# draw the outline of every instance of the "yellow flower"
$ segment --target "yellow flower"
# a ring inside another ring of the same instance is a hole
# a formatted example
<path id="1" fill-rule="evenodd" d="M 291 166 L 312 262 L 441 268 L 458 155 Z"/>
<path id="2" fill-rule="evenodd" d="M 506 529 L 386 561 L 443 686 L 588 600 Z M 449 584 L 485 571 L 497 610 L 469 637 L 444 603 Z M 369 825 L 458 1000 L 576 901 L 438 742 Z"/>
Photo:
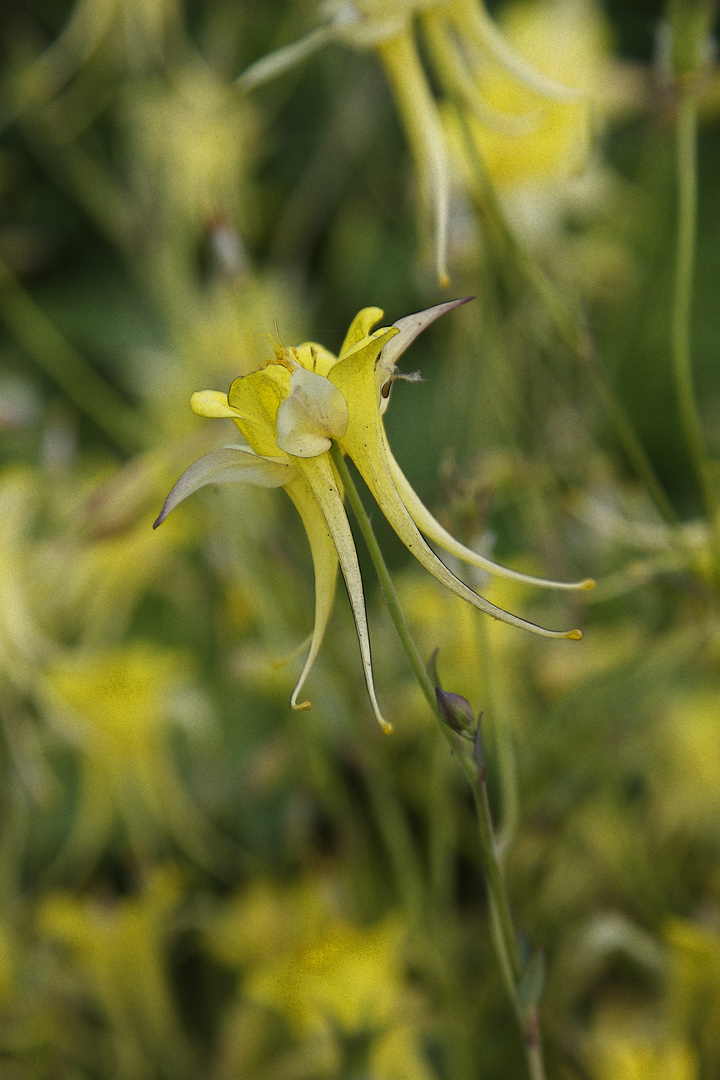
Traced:
<path id="1" fill-rule="evenodd" d="M 153 871 L 137 892 L 119 896 L 77 896 L 61 891 L 47 893 L 38 904 L 37 929 L 41 937 L 62 945 L 67 955 L 64 987 L 73 971 L 81 978 L 70 984 L 83 1002 L 106 1020 L 115 1038 L 116 1049 L 123 1059 L 117 1070 L 119 1075 L 148 1075 L 145 1066 L 149 1055 L 156 1055 L 160 1049 L 170 1056 L 170 1075 L 185 1074 L 187 1045 L 177 1017 L 170 984 L 167 953 L 173 926 L 173 918 L 181 898 L 181 883 L 173 869 L 164 867 Z"/>
<path id="2" fill-rule="evenodd" d="M 283 1016 L 299 1046 L 311 1047 L 315 1064 L 327 1062 L 328 1075 L 347 1075 L 342 1069 L 342 1045 L 365 1043 L 369 1058 L 367 1073 L 377 1080 L 429 1080 L 431 1075 L 422 1051 L 422 1021 L 425 1017 L 423 998 L 408 977 L 406 954 L 413 944 L 400 913 L 391 911 L 378 920 L 360 925 L 343 913 L 338 882 L 322 877 L 308 878 L 283 887 L 258 879 L 246 890 L 230 899 L 209 929 L 207 940 L 211 955 L 220 963 L 242 971 L 242 1006 L 245 1012 L 252 1001 Z"/>
<path id="3" fill-rule="evenodd" d="M 332 41 L 358 49 L 370 49 L 376 53 L 389 82 L 414 161 L 420 200 L 427 217 L 428 210 L 433 219 L 436 272 L 441 287 L 449 285 L 446 258 L 452 168 L 437 99 L 430 83 L 437 82 L 469 114 L 494 127 L 513 132 L 534 125 L 537 109 L 528 116 L 509 115 L 484 98 L 476 78 L 477 70 L 487 63 L 497 64 L 513 83 L 526 87 L 545 102 L 578 102 L 584 94 L 543 74 L 514 49 L 491 18 L 481 0 L 332 0 L 321 6 L 327 21 L 298 41 L 257 60 L 237 80 L 243 90 L 249 90 L 273 78 Z M 415 19 L 426 37 L 432 77 L 428 75 L 415 38 Z"/>
<path id="4" fill-rule="evenodd" d="M 379 308 L 365 308 L 354 318 L 337 358 L 318 344 L 306 343 L 294 348 L 277 347 L 275 356 L 256 371 L 234 381 L 228 395 L 209 390 L 194 394 L 190 405 L 199 416 L 233 418 L 245 441 L 205 455 L 188 468 L 172 490 L 155 524 L 159 525 L 179 502 L 205 484 L 241 480 L 266 487 L 284 487 L 299 512 L 310 544 L 315 572 L 316 617 L 308 658 L 290 700 L 294 709 L 310 707 L 297 701 L 319 649 L 333 604 L 338 560 L 346 583 L 357 630 L 367 686 L 375 715 L 385 730 L 391 729 L 380 713 L 375 692 L 362 582 L 353 538 L 343 503 L 343 486 L 331 453 L 334 444 L 354 463 L 391 526 L 416 559 L 448 589 L 493 617 L 549 637 L 580 638 L 580 630 L 550 632 L 490 604 L 455 576 L 429 547 L 426 538 L 467 563 L 495 573 L 548 586 L 588 588 L 588 581 L 563 586 L 501 567 L 460 544 L 432 517 L 403 475 L 388 446 L 382 419 L 397 372 L 396 361 L 423 329 L 444 313 L 466 301 L 454 300 L 399 319 L 395 324 L 370 332 L 383 313 Z"/>
<path id="5" fill-rule="evenodd" d="M 627 1080 L 696 1080 L 698 1073 L 697 1056 L 687 1042 L 676 1040 L 654 1041 L 646 1037 L 618 1036 L 601 1045 L 591 1067 L 593 1080 Z"/>
<path id="6" fill-rule="evenodd" d="M 445 63 L 447 81 L 454 78 L 465 105 L 463 112 L 470 134 L 491 180 L 501 189 L 550 182 L 578 173 L 587 161 L 591 138 L 592 106 L 605 105 L 600 100 L 611 74 L 606 26 L 592 3 L 577 3 L 572 0 L 546 0 L 542 2 L 523 2 L 504 6 L 499 17 L 508 42 L 540 73 L 535 84 L 522 80 L 500 56 L 491 57 L 488 62 L 468 65 L 460 84 L 458 64 Z M 575 86 L 577 91 L 551 95 L 541 81 L 545 78 L 555 80 L 556 85 Z M 447 52 L 438 45 L 441 58 Z"/>
<path id="7" fill-rule="evenodd" d="M 191 685 L 188 661 L 184 654 L 142 642 L 132 642 L 113 649 L 58 653 L 42 675 L 37 693 L 43 711 L 58 732 L 77 749 L 81 769 L 72 828 L 60 859 L 88 864 L 96 859 L 120 818 L 133 849 L 143 853 L 163 842 L 163 835 L 168 834 L 202 866 L 222 867 L 233 855 L 224 836 L 217 834 L 188 794 L 171 752 L 172 727 L 179 728 L 188 712 L 201 723 L 209 716 L 204 700 Z"/>

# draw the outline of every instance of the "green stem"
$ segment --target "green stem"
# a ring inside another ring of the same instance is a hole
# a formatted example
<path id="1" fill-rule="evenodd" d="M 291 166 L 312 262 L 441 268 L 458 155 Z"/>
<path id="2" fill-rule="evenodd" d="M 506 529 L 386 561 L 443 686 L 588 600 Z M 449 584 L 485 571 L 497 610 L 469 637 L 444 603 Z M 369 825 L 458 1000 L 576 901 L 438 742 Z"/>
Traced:
<path id="1" fill-rule="evenodd" d="M 467 147 L 479 185 L 479 213 L 498 250 L 509 256 L 526 281 L 542 302 L 559 338 L 582 367 L 614 428 L 621 446 L 637 476 L 643 481 L 659 513 L 668 523 L 676 524 L 677 517 L 649 458 L 621 401 L 617 395 L 590 335 L 565 302 L 552 281 L 521 242 L 508 223 L 475 144 L 461 108 L 458 112 Z"/>
<path id="2" fill-rule="evenodd" d="M 676 129 L 678 201 L 677 239 L 672 330 L 673 369 L 678 403 L 683 431 L 714 543 L 717 565 L 720 571 L 720 523 L 718 519 L 718 501 L 698 408 L 693 380 L 691 352 L 691 320 L 697 232 L 697 108 L 696 93 L 691 83 L 680 92 Z"/>
<path id="3" fill-rule="evenodd" d="M 438 712 L 435 688 L 408 627 L 394 586 L 368 516 L 340 449 L 336 444 L 332 446 L 331 455 L 374 565 L 388 610 L 422 691 L 453 754 L 457 757 L 470 784 L 477 813 L 478 835 L 490 909 L 494 943 L 509 996 L 519 1022 L 525 1043 L 529 1075 L 534 1080 L 543 1080 L 544 1072 L 541 1053 L 536 1010 L 527 1011 L 521 1007 L 518 989 L 524 971 L 511 915 L 503 869 L 494 830 L 483 769 L 474 760 L 467 741 L 450 730 Z"/>
<path id="4" fill-rule="evenodd" d="M 486 691 L 487 712 L 491 719 L 491 735 L 499 772 L 500 804 L 501 814 L 500 825 L 496 831 L 497 849 L 500 857 L 511 848 L 517 834 L 519 822 L 519 803 L 517 770 L 512 735 L 506 724 L 499 723 L 500 710 L 490 642 L 485 621 L 479 618 L 481 624 L 479 630 L 480 643 Z"/>
<path id="5" fill-rule="evenodd" d="M 0 317 L 13 337 L 38 366 L 63 392 L 80 411 L 90 417 L 121 450 L 129 452 L 140 449 L 150 442 L 149 433 L 140 417 L 120 394 L 94 369 L 48 317 L 22 285 L 5 262 L 0 259 Z"/>

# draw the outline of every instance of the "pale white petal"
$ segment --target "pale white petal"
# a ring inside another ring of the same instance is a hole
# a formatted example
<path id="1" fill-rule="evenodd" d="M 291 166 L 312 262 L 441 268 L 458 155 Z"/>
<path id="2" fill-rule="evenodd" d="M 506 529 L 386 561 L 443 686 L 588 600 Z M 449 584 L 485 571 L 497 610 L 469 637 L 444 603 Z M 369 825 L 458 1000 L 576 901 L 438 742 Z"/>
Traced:
<path id="1" fill-rule="evenodd" d="M 169 494 L 153 528 L 158 527 L 178 504 L 198 489 L 209 484 L 229 482 L 244 482 L 263 487 L 277 487 L 286 485 L 295 476 L 295 471 L 289 462 L 282 459 L 263 458 L 255 454 L 252 450 L 239 447 L 226 447 L 203 456 L 188 467 L 178 480 Z"/>
<path id="2" fill-rule="evenodd" d="M 247 92 L 274 79 L 315 53 L 327 43 L 335 30 L 331 24 L 316 29 L 297 41 L 276 50 L 254 62 L 237 78 L 236 84 L 242 92 Z"/>
<path id="3" fill-rule="evenodd" d="M 277 446 L 285 452 L 303 458 L 315 457 L 329 450 L 332 438 L 341 438 L 347 430 L 349 416 L 347 403 L 341 392 L 326 378 L 304 368 L 296 368 L 291 376 L 291 392 L 280 405 L 277 416 Z"/>

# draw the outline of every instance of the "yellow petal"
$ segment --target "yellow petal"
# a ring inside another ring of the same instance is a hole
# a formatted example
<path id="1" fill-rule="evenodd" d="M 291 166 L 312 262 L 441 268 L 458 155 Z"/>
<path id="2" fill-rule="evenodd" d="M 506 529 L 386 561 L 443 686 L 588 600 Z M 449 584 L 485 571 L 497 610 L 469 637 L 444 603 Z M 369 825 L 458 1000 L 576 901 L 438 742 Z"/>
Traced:
<path id="1" fill-rule="evenodd" d="M 437 544 L 449 553 L 468 564 L 484 570 L 493 575 L 506 577 L 538 586 L 560 589 L 583 590 L 593 588 L 595 583 L 592 579 L 569 583 L 540 578 L 505 567 L 494 562 L 460 543 L 439 523 L 427 509 L 409 483 L 393 456 L 385 438 L 385 451 L 393 481 L 402 501 L 419 529 L 426 538 Z"/>
<path id="2" fill-rule="evenodd" d="M 360 341 L 369 335 L 373 326 L 382 318 L 384 313 L 382 309 L 375 307 L 365 307 L 355 316 L 348 330 L 339 354 L 340 359 Z"/>
<path id="3" fill-rule="evenodd" d="M 314 342 L 306 342 L 294 348 L 294 353 L 303 368 L 325 377 L 337 361 L 337 357 L 322 345 Z"/>
<path id="4" fill-rule="evenodd" d="M 311 489 L 321 512 L 338 557 L 348 593 L 357 633 L 368 692 L 376 718 L 385 732 L 392 732 L 392 725 L 383 718 L 378 705 L 374 684 L 369 635 L 365 606 L 363 587 L 354 540 L 347 517 L 338 479 L 328 454 L 296 462 L 298 470 Z M 317 524 L 312 526 L 316 540 L 320 544 L 320 529 Z"/>
<path id="5" fill-rule="evenodd" d="M 577 102 L 585 97 L 585 91 L 564 85 L 546 75 L 528 61 L 514 48 L 482 5 L 469 0 L 456 0 L 453 16 L 461 35 L 465 34 L 476 43 L 522 84 L 535 93 L 554 101 L 565 102 Z"/>
<path id="6" fill-rule="evenodd" d="M 232 382 L 228 396 L 229 405 L 236 411 L 235 419 L 250 446 L 259 454 L 272 457 L 278 454 L 276 435 L 276 419 L 279 406 L 289 393 L 291 375 L 289 367 L 279 363 L 271 363 L 256 371 Z"/>
<path id="7" fill-rule="evenodd" d="M 404 32 L 378 44 L 377 52 L 391 87 L 415 163 L 420 197 L 426 210 L 431 210 L 434 221 L 436 274 L 441 288 L 446 288 L 450 282 L 446 267 L 451 179 L 447 147 L 436 100 L 428 82 L 424 68 L 411 32 Z"/>
<path id="8" fill-rule="evenodd" d="M 356 353 L 340 360 L 328 376 L 350 404 L 350 420 L 346 434 L 338 442 L 342 450 L 351 457 L 383 513 L 406 547 L 433 576 L 454 593 L 495 618 L 547 637 L 579 638 L 583 635 L 577 629 L 566 632 L 547 630 L 498 608 L 464 584 L 443 564 L 424 540 L 398 492 L 390 470 L 382 421 L 377 407 L 373 349 L 380 337 Z"/>
<path id="9" fill-rule="evenodd" d="M 237 410 L 228 405 L 228 395 L 218 391 L 204 390 L 192 394 L 190 402 L 192 411 L 198 416 L 213 418 L 237 418 L 238 414 Z"/>
<path id="10" fill-rule="evenodd" d="M 310 545 L 315 579 L 315 612 L 314 625 L 309 652 L 301 673 L 291 697 L 291 708 L 301 710 L 310 707 L 310 701 L 298 702 L 298 697 L 313 666 L 321 645 L 333 606 L 337 576 L 338 556 L 333 539 L 315 495 L 303 476 L 297 476 L 285 489 L 299 513 Z"/>

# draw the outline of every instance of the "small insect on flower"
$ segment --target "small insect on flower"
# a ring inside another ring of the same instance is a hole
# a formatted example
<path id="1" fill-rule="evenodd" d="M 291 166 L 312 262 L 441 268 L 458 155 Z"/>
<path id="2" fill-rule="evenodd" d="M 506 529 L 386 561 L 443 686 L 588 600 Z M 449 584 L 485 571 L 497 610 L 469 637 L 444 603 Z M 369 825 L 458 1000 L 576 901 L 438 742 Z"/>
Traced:
<path id="1" fill-rule="evenodd" d="M 387 407 L 398 360 L 418 335 L 440 316 L 467 301 L 469 297 L 440 304 L 397 320 L 392 326 L 371 330 L 384 313 L 374 306 L 361 310 L 353 321 L 337 357 L 314 342 L 284 349 L 278 342 L 274 356 L 255 371 L 232 382 L 228 395 L 208 390 L 194 394 L 190 405 L 198 416 L 234 419 L 243 441 L 205 455 L 191 465 L 174 485 L 155 524 L 156 528 L 181 501 L 203 485 L 231 481 L 243 481 L 265 487 L 283 487 L 298 510 L 310 543 L 315 577 L 315 622 L 309 652 L 291 699 L 293 709 L 307 709 L 310 703 L 297 701 L 319 651 L 333 605 L 338 563 L 344 576 L 357 631 L 366 682 L 374 713 L 385 731 L 392 727 L 382 716 L 375 691 L 362 580 L 355 545 L 343 502 L 344 489 L 331 455 L 333 444 L 352 460 L 386 518 L 410 552 L 442 585 L 492 617 L 545 636 L 579 639 L 580 630 L 549 631 L 497 607 L 473 591 L 447 568 L 427 543 L 427 539 L 467 563 L 492 573 L 550 587 L 577 589 L 591 588 L 592 580 L 565 584 L 532 577 L 496 564 L 459 543 L 434 519 L 408 482 L 388 447 L 382 416 Z"/>

